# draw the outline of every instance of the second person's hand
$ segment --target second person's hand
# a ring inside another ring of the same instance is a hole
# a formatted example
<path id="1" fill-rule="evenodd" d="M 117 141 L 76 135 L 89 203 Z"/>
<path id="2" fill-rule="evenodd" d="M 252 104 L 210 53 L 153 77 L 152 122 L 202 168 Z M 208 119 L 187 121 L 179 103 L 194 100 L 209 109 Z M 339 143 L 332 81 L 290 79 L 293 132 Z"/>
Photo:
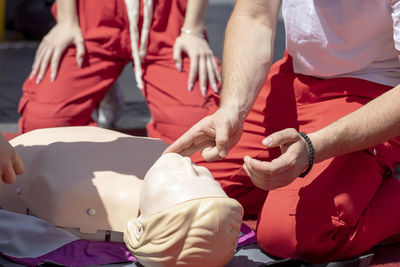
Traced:
<path id="1" fill-rule="evenodd" d="M 51 71 L 50 76 L 51 81 L 54 82 L 57 76 L 58 69 L 63 53 L 68 46 L 72 44 L 76 46 L 76 59 L 78 67 L 82 67 L 83 59 L 85 52 L 84 41 L 78 22 L 58 22 L 42 40 L 36 52 L 35 58 L 32 67 L 32 71 L 30 75 L 31 80 L 37 75 L 36 82 L 38 85 L 42 80 L 46 71 L 49 66 Z"/>
<path id="2" fill-rule="evenodd" d="M 209 82 L 215 93 L 218 93 L 218 84 L 221 80 L 221 76 L 217 62 L 207 42 L 200 33 L 192 33 L 188 34 L 183 32 L 176 40 L 174 46 L 173 57 L 177 67 L 178 71 L 182 71 L 182 52 L 186 53 L 190 60 L 190 68 L 188 82 L 188 90 L 191 91 L 197 78 L 199 79 L 201 94 L 206 96 L 207 86 L 207 81 Z"/>

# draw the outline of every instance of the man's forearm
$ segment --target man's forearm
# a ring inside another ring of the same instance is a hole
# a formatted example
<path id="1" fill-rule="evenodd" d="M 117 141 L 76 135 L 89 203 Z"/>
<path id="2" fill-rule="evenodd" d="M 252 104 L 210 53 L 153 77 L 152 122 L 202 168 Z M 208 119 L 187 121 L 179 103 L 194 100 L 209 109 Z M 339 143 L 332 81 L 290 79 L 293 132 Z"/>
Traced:
<path id="1" fill-rule="evenodd" d="M 57 21 L 60 22 L 74 23 L 78 23 L 78 18 L 76 6 L 76 1 L 74 0 L 57 0 Z"/>
<path id="2" fill-rule="evenodd" d="M 271 6 L 266 4 L 260 13 L 256 12 L 257 4 L 251 4 L 252 1 L 245 0 L 237 2 L 233 13 L 228 23 L 226 32 L 223 52 L 222 71 L 222 77 L 223 83 L 221 93 L 221 108 L 227 108 L 233 111 L 238 111 L 240 119 L 244 120 L 255 100 L 264 82 L 271 64 L 273 56 L 273 46 L 277 16 L 279 11 L 279 5 Z"/>
<path id="3" fill-rule="evenodd" d="M 310 134 L 315 150 L 316 163 L 322 161 L 328 158 L 369 148 L 387 141 L 400 135 L 400 85 L 399 85 L 355 111 L 322 129 L 314 133 Z"/>
<path id="4" fill-rule="evenodd" d="M 208 0 L 188 0 L 187 5 L 183 27 L 183 28 L 191 31 L 195 33 L 202 33 L 205 23 L 205 19 L 208 6 Z"/>

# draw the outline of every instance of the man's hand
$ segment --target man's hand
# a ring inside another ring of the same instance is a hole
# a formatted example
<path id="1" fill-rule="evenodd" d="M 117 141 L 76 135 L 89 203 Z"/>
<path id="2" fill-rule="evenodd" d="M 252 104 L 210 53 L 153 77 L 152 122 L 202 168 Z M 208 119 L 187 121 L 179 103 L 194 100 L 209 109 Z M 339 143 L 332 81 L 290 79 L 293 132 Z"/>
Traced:
<path id="1" fill-rule="evenodd" d="M 219 109 L 213 114 L 204 118 L 196 124 L 165 150 L 164 153 L 175 152 L 173 153 L 178 153 L 184 156 L 190 156 L 199 150 L 202 150 L 202 157 L 207 161 L 212 161 L 224 158 L 227 156 L 228 152 L 239 140 L 243 131 L 243 121 L 240 121 L 238 115 L 230 110 L 226 109 Z"/>
<path id="2" fill-rule="evenodd" d="M 254 159 L 249 156 L 244 156 L 244 164 L 243 166 L 246 172 L 256 186 L 264 190 L 271 190 L 288 185 L 306 169 L 309 163 L 309 155 L 308 146 L 306 142 L 298 133 L 295 129 L 291 128 L 276 132 L 265 138 L 262 142 L 263 145 L 270 148 L 280 146 L 282 154 L 277 158 L 272 160 L 271 162 L 261 161 Z"/>
<path id="3" fill-rule="evenodd" d="M 22 174 L 24 170 L 24 166 L 22 161 L 18 154 L 5 138 L 0 134 L 0 177 L 3 179 L 0 179 L 0 187 L 1 185 L 1 180 L 9 184 L 13 183 L 16 179 L 16 175 Z"/>

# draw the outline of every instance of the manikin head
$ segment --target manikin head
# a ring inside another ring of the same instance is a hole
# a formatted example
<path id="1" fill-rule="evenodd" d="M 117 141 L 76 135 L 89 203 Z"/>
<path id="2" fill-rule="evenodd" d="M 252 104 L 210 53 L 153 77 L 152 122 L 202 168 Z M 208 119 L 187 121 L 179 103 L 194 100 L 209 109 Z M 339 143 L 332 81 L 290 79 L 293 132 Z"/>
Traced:
<path id="1" fill-rule="evenodd" d="M 235 253 L 243 212 L 241 205 L 235 200 L 227 197 L 218 182 L 215 181 L 212 175 L 206 168 L 193 164 L 189 158 L 173 153 L 169 153 L 160 157 L 147 173 L 142 186 L 139 205 L 140 216 L 129 221 L 124 236 L 125 243 L 139 261 L 146 266 L 224 266 Z"/>

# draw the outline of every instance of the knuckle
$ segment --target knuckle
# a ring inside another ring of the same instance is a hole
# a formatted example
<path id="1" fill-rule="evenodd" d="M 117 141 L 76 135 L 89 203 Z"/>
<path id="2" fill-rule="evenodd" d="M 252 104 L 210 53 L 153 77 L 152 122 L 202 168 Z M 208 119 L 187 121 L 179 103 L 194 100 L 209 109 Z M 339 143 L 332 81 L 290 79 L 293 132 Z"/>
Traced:
<path id="1" fill-rule="evenodd" d="M 295 158 L 291 159 L 288 163 L 288 166 L 291 168 L 293 168 L 297 166 Z"/>

